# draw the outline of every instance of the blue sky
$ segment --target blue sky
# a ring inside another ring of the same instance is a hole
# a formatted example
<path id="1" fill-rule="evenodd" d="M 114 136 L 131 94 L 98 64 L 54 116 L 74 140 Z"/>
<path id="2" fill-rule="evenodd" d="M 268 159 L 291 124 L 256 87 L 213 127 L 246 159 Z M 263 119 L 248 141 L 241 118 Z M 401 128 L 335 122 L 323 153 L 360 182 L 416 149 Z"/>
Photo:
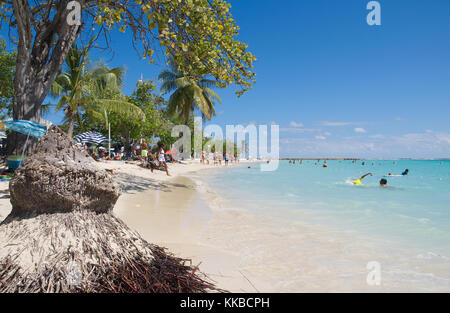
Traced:
<path id="1" fill-rule="evenodd" d="M 286 0 L 282 1 L 264 0 L 232 0 L 232 13 L 241 29 L 239 39 L 249 44 L 249 49 L 258 59 L 255 65 L 257 82 L 253 89 L 239 99 L 235 96 L 233 87 L 218 92 L 224 102 L 216 107 L 218 115 L 212 122 L 219 124 L 280 124 L 281 156 L 321 157 L 356 157 L 379 158 L 415 157 L 422 158 L 450 157 L 450 40 L 450 0 L 381 0 L 381 26 L 369 26 L 366 22 L 368 0 Z M 112 37 L 113 53 L 93 53 L 92 58 L 101 58 L 111 66 L 126 66 L 127 72 L 124 92 L 130 94 L 142 72 L 144 79 L 154 79 L 162 68 L 163 60 L 154 66 L 141 59 L 130 46 L 129 35 L 116 33 Z M 49 114 L 48 119 L 58 122 L 60 114 Z"/>

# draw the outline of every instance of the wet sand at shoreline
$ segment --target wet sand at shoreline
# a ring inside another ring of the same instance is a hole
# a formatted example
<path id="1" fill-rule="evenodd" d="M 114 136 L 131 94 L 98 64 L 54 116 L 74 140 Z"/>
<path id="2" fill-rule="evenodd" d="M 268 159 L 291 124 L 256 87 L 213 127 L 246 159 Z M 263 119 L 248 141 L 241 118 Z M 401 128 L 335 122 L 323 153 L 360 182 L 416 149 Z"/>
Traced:
<path id="1" fill-rule="evenodd" d="M 241 257 L 212 243 L 205 244 L 205 233 L 208 229 L 212 220 L 214 213 L 205 205 L 198 192 L 196 183 L 188 177 L 190 172 L 202 170 L 203 174 L 211 172 L 205 169 L 213 169 L 213 166 L 197 164 L 189 164 L 189 171 L 175 170 L 177 176 L 161 181 L 152 188 L 141 191 L 124 192 L 119 199 L 114 209 L 114 214 L 121 219 L 130 227 L 140 233 L 143 238 L 152 243 L 165 247 L 172 253 L 179 257 L 192 260 L 192 264 L 196 266 L 221 288 L 232 292 L 254 292 L 258 291 L 240 269 Z M 150 171 L 139 174 L 147 176 Z"/>

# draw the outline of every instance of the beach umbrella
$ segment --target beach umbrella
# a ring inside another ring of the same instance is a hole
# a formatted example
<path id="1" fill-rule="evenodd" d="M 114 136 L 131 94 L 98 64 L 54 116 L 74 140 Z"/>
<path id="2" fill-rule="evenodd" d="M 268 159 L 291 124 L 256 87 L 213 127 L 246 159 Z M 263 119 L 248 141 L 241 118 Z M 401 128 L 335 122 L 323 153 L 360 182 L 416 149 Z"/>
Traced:
<path id="1" fill-rule="evenodd" d="M 169 150 L 164 153 L 166 154 L 171 154 L 171 150 Z"/>
<path id="2" fill-rule="evenodd" d="M 10 120 L 8 121 L 4 121 L 3 124 L 10 129 L 17 132 L 27 135 L 27 138 L 23 149 L 22 156 L 22 160 L 24 155 L 28 141 L 30 135 L 37 138 L 41 138 L 46 133 L 47 129 L 47 127 L 39 124 L 35 122 L 26 120 Z"/>
<path id="3" fill-rule="evenodd" d="M 75 140 L 83 144 L 88 143 L 93 143 L 98 145 L 104 142 L 107 142 L 108 140 L 106 137 L 99 133 L 94 131 L 90 131 L 74 136 L 74 138 Z"/>
<path id="4" fill-rule="evenodd" d="M 35 122 L 26 120 L 10 120 L 12 121 L 7 121 L 3 122 L 4 125 L 10 129 L 17 132 L 24 134 L 28 136 L 32 136 L 37 138 L 41 138 L 46 132 L 47 131 L 47 127 L 39 124 Z"/>

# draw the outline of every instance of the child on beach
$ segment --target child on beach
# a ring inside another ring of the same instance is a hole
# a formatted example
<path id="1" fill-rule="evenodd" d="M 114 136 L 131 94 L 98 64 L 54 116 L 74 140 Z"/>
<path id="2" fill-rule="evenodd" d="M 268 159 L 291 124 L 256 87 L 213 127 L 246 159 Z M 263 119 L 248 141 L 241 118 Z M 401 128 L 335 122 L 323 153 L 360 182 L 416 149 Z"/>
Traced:
<path id="1" fill-rule="evenodd" d="M 162 167 L 160 166 L 164 166 L 167 176 L 171 176 L 168 171 L 168 167 L 165 158 L 164 144 L 160 142 L 158 142 L 158 150 L 159 148 L 158 154 L 158 158 L 159 166 L 156 168 L 159 169 Z M 152 173 L 153 171 L 153 166 L 151 169 Z"/>

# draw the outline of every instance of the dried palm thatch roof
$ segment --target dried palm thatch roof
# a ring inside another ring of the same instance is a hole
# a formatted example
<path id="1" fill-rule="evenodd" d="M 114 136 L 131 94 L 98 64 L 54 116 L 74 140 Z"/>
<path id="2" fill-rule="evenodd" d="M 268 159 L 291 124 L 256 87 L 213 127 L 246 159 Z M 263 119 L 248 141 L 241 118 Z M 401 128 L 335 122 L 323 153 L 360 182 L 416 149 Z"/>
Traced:
<path id="1" fill-rule="evenodd" d="M 111 210 L 118 196 L 115 186 L 108 186 L 101 190 L 102 185 L 111 183 L 107 173 L 93 164 L 87 166 L 85 162 L 94 162 L 75 149 L 80 149 L 59 129 L 53 126 L 37 145 L 36 153 L 26 160 L 10 184 L 13 211 L 0 225 L 0 292 L 198 292 L 217 291 L 218 289 L 185 260 L 173 256 L 162 248 L 147 242 L 112 214 Z M 63 209 L 59 208 L 58 203 L 63 204 Z"/>
<path id="2" fill-rule="evenodd" d="M 148 243 L 118 219 L 110 214 L 89 212 L 44 214 L 25 218 L 8 217 L 0 226 L 0 292 L 181 292 L 205 292 L 215 290 L 214 286 L 200 273 L 185 260 L 170 255 L 162 248 Z"/>

